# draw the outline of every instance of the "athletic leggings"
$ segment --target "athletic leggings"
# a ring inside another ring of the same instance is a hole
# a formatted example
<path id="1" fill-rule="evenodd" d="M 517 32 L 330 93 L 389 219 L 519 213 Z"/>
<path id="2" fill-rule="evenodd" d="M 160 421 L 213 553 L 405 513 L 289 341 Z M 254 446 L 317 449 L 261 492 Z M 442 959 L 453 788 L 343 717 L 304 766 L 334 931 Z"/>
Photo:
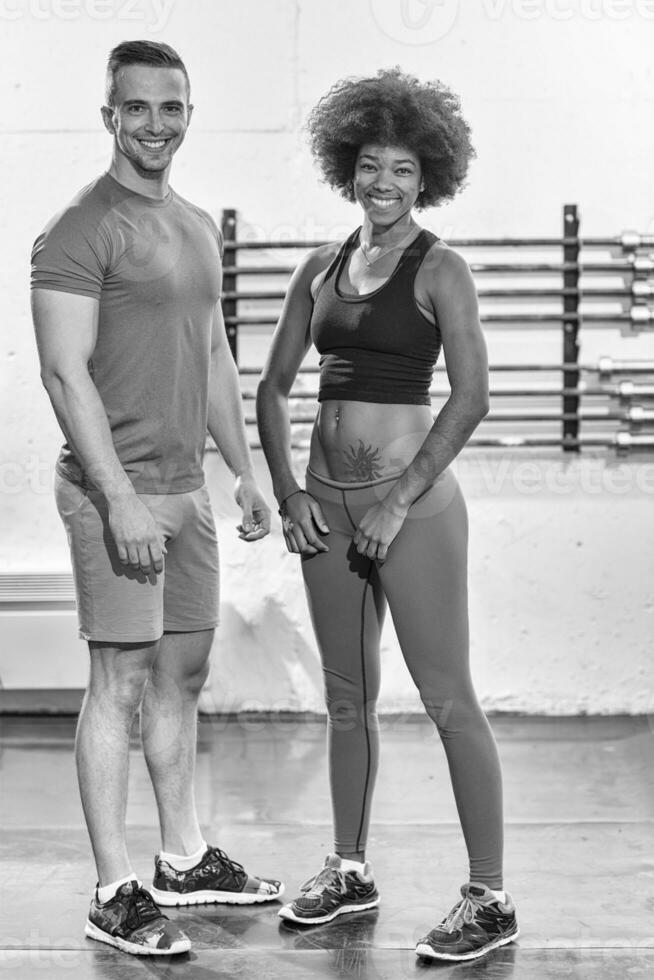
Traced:
<path id="1" fill-rule="evenodd" d="M 470 879 L 501 890 L 503 834 L 501 769 L 493 735 L 473 690 L 469 668 L 467 598 L 467 511 L 456 477 L 448 470 L 413 505 L 383 564 L 359 555 L 351 538 L 367 509 L 385 497 L 395 478 L 365 484 L 337 483 L 308 471 L 306 489 L 321 505 L 329 527 L 329 552 L 303 557 L 302 566 L 311 615 L 322 659 L 328 715 L 328 755 L 335 833 L 335 849 L 340 853 L 365 851 L 379 752 L 379 737 L 376 704 L 380 683 L 380 635 L 387 602 L 404 658 L 426 710 L 437 727 L 444 746 L 469 859 Z"/>

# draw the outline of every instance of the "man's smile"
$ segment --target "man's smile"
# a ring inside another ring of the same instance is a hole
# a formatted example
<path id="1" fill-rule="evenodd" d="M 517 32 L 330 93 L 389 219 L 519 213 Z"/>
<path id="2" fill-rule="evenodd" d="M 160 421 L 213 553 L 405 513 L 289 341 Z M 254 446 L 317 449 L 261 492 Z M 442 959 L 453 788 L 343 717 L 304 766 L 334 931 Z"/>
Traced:
<path id="1" fill-rule="evenodd" d="M 167 143 L 171 140 L 168 138 L 156 140 L 137 138 L 138 142 L 148 150 L 156 152 L 164 148 Z"/>

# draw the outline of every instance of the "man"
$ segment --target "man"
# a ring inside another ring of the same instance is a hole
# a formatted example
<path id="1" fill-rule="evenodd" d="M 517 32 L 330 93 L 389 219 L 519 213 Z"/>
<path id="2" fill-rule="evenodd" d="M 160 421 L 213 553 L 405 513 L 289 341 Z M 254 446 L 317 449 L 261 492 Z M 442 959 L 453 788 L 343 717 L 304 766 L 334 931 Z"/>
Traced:
<path id="1" fill-rule="evenodd" d="M 57 464 L 56 496 L 71 548 L 81 635 L 90 645 L 90 680 L 77 726 L 76 755 L 81 798 L 98 872 L 98 882 L 86 926 L 86 935 L 131 953 L 168 954 L 188 951 L 191 942 L 155 905 L 188 905 L 207 902 L 251 903 L 274 900 L 284 892 L 281 882 L 251 877 L 220 849 L 206 845 L 198 823 L 193 792 L 198 697 L 207 675 L 218 602 L 218 558 L 214 524 L 201 465 L 207 427 L 236 479 L 235 498 L 243 513 L 238 536 L 254 542 L 269 533 L 270 512 L 256 484 L 245 433 L 237 372 L 229 350 L 219 302 L 221 283 L 221 235 L 211 217 L 168 187 L 172 158 L 184 139 L 192 115 L 188 74 L 178 54 L 166 44 L 137 41 L 121 43 L 110 53 L 103 121 L 114 142 L 110 170 L 87 186 L 36 240 L 32 256 L 32 306 L 43 380 L 66 440 Z M 152 893 L 144 889 L 133 871 L 124 839 L 130 729 L 139 707 L 144 752 L 156 795 L 163 847 L 156 859 Z"/>

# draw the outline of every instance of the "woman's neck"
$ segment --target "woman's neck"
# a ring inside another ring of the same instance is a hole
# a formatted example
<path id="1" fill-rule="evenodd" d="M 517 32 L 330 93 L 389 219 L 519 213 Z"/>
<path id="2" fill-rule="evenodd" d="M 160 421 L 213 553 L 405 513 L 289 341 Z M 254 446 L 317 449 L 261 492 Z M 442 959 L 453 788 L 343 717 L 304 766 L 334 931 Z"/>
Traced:
<path id="1" fill-rule="evenodd" d="M 410 214 L 390 225 L 376 225 L 365 216 L 360 235 L 360 242 L 367 248 L 376 247 L 391 247 L 410 237 L 419 227 Z"/>

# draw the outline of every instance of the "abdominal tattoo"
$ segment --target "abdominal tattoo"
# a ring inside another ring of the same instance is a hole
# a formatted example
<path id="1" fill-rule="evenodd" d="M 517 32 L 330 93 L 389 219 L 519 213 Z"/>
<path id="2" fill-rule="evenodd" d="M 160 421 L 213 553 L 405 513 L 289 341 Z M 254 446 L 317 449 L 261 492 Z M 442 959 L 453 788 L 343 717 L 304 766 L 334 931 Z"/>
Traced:
<path id="1" fill-rule="evenodd" d="M 383 468 L 380 449 L 371 445 L 367 447 L 359 438 L 357 446 L 351 445 L 344 452 L 344 467 L 351 482 L 359 482 L 378 479 L 383 475 Z"/>

